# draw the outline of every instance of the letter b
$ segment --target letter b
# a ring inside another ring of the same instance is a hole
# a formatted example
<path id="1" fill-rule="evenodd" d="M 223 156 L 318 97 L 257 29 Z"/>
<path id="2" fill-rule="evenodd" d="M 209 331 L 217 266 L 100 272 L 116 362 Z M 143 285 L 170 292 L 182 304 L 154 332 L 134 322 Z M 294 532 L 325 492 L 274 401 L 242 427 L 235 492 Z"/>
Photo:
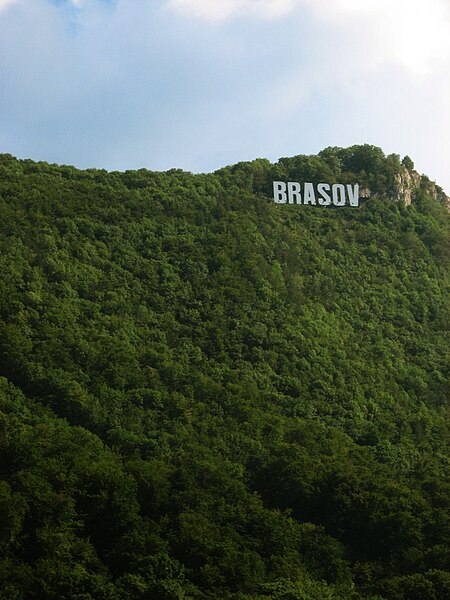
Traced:
<path id="1" fill-rule="evenodd" d="M 273 184 L 273 191 L 274 199 L 275 203 L 287 203 L 287 199 L 286 188 L 287 188 L 286 183 L 279 181 L 274 181 Z"/>

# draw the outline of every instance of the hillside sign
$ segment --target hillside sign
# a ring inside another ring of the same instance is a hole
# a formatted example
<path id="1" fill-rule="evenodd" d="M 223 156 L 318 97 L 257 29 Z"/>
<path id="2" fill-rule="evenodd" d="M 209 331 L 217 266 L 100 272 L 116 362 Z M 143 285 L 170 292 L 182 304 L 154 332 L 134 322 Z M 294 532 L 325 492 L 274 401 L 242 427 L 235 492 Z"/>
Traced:
<path id="1" fill-rule="evenodd" d="M 328 206 L 332 205 L 340 207 L 344 206 L 359 207 L 359 184 L 352 185 L 319 183 L 317 186 L 312 183 L 305 182 L 303 186 L 298 182 L 293 182 L 273 181 L 273 187 L 274 201 L 278 204 L 296 204 Z"/>

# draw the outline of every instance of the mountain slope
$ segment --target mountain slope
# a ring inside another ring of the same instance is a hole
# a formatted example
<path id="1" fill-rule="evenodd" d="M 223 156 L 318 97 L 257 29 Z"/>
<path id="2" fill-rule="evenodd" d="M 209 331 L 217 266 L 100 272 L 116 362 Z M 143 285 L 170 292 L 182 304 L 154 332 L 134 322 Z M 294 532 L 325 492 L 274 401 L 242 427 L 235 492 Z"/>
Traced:
<path id="1" fill-rule="evenodd" d="M 447 353 L 448 283 L 446 198 L 438 186 L 414 175 L 412 163 L 369 146 L 330 148 L 315 157 L 284 158 L 274 165 L 262 159 L 227 167 L 213 174 L 195 175 L 177 170 L 157 174 L 146 170 L 111 173 L 1 157 L 0 257 L 3 283 L 0 295 L 1 457 L 0 489 L 3 598 L 192 598 L 281 599 L 450 597 L 448 500 Z M 270 197 L 272 179 L 360 183 L 372 193 L 357 209 L 275 205 Z M 402 201 L 407 185 L 411 206 Z"/>

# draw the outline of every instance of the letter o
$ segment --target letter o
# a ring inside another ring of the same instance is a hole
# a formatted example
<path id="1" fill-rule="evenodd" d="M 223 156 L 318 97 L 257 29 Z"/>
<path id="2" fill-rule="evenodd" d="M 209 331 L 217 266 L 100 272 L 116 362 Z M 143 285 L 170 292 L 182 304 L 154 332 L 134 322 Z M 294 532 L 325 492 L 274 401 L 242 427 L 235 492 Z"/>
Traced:
<path id="1" fill-rule="evenodd" d="M 344 206 L 346 202 L 346 198 L 345 187 L 343 184 L 333 184 L 332 189 L 332 194 L 333 204 L 336 206 Z"/>

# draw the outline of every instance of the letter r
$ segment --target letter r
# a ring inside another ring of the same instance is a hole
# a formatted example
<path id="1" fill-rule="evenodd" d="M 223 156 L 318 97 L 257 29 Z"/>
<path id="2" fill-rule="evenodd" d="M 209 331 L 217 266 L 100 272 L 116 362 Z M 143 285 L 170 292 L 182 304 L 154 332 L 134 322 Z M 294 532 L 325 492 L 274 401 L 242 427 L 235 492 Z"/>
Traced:
<path id="1" fill-rule="evenodd" d="M 301 188 L 300 183 L 296 182 L 288 182 L 287 186 L 288 192 L 288 202 L 291 204 L 295 203 L 300 205 L 302 201 L 301 196 Z"/>

